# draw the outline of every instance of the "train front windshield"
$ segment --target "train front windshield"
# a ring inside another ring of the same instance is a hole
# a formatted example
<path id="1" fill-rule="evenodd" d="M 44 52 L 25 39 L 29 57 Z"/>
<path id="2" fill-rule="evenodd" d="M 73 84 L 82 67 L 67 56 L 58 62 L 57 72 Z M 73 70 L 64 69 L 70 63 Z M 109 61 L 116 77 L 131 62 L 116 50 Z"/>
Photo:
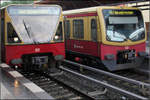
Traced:
<path id="1" fill-rule="evenodd" d="M 140 11 L 136 10 L 103 10 L 104 20 L 105 18 L 106 32 L 106 38 L 108 41 L 119 42 L 123 42 L 129 39 L 129 40 L 134 41 L 136 41 L 141 40 L 145 38 L 145 32 L 143 20 L 142 16 Z"/>
<path id="2" fill-rule="evenodd" d="M 7 9 L 7 11 L 12 21 L 12 23 L 15 29 L 18 34 L 18 35 L 25 44 L 43 43 L 49 43 L 53 38 L 57 29 L 58 23 L 59 23 L 59 19 L 61 14 L 61 8 L 57 6 L 35 6 L 29 5 L 27 6 L 9 6 Z"/>

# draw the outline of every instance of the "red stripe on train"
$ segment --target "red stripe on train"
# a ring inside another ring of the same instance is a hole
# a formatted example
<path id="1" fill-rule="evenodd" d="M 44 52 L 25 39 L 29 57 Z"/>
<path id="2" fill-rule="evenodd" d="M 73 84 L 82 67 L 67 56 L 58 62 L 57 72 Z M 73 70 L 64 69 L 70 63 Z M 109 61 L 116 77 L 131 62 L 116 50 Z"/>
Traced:
<path id="1" fill-rule="evenodd" d="M 79 14 L 67 15 L 66 17 L 68 18 L 79 17 L 92 16 L 97 16 L 97 13 L 86 13 L 84 14 Z"/>
<path id="2" fill-rule="evenodd" d="M 6 50 L 6 63 L 9 64 L 12 59 L 17 59 L 22 57 L 22 55 L 26 54 L 41 53 L 53 53 L 53 56 L 60 55 L 64 55 L 65 57 L 64 44 L 65 43 L 54 43 L 52 44 L 45 44 L 29 45 L 9 45 L 5 46 Z"/>

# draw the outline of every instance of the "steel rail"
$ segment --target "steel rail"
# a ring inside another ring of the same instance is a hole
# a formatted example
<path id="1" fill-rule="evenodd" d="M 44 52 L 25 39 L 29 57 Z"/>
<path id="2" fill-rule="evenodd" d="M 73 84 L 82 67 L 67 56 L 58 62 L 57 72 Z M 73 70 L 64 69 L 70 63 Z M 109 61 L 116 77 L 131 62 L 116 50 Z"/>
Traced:
<path id="1" fill-rule="evenodd" d="M 89 66 L 84 65 L 77 63 L 67 60 L 65 60 L 63 61 L 77 66 L 82 67 L 89 70 L 103 74 L 108 76 L 116 78 L 121 80 L 126 81 L 133 84 L 139 85 L 139 87 L 142 86 L 146 87 L 145 86 L 149 88 L 150 88 L 150 84 L 149 84 L 139 81 L 132 79 L 128 78 L 115 74 L 108 72 L 98 69 L 93 68 Z"/>
<path id="2" fill-rule="evenodd" d="M 130 97 L 134 97 L 134 98 L 143 100 L 147 100 L 149 99 L 142 96 L 136 94 L 122 89 L 115 86 L 109 84 L 95 79 L 81 74 L 68 69 L 63 67 L 63 66 L 58 67 L 61 69 L 62 69 L 62 70 L 76 75 L 87 79 L 102 85 L 107 88 L 115 90 L 119 92 L 120 94 L 125 95 Z"/>

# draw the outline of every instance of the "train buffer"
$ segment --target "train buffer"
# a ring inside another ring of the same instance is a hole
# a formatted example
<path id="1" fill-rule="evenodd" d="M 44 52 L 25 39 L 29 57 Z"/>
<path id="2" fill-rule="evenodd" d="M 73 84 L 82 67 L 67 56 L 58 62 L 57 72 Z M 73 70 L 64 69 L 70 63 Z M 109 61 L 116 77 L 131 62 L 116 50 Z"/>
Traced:
<path id="1" fill-rule="evenodd" d="M 42 98 L 47 99 L 55 99 L 52 97 L 48 94 L 42 89 L 24 77 L 18 72 L 9 67 L 8 65 L 4 64 L 0 64 L 0 83 L 1 87 L 0 96 L 1 94 L 0 99 L 44 99 Z"/>

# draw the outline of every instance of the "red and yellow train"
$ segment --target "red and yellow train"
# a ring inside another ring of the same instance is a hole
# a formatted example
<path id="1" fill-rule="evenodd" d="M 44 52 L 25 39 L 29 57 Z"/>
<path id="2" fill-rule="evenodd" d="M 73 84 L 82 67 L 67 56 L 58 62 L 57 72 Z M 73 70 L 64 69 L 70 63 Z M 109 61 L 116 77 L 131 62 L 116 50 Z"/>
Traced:
<path id="1" fill-rule="evenodd" d="M 80 61 L 89 65 L 93 64 L 94 65 L 98 65 L 96 66 L 103 67 L 100 65 L 105 65 L 105 66 L 108 70 L 113 71 L 131 68 L 136 67 L 141 65 L 143 61 L 145 56 L 147 55 L 145 51 L 146 46 L 145 43 L 147 37 L 142 15 L 140 10 L 136 8 L 129 7 L 111 6 L 113 7 L 107 6 L 98 6 L 100 7 L 95 7 L 80 9 L 65 11 L 63 12 L 64 18 L 64 23 L 65 29 L 64 27 L 66 38 L 66 53 L 67 59 L 72 59 L 78 61 Z"/>
<path id="2" fill-rule="evenodd" d="M 34 69 L 39 69 L 48 68 L 52 66 L 55 66 L 57 62 L 62 60 L 65 56 L 64 45 L 63 22 L 62 10 L 60 6 L 54 5 L 11 5 L 1 9 L 1 40 L 2 38 L 1 48 L 2 62 L 4 62 L 12 66 L 21 66 L 25 69 L 27 70 Z"/>

